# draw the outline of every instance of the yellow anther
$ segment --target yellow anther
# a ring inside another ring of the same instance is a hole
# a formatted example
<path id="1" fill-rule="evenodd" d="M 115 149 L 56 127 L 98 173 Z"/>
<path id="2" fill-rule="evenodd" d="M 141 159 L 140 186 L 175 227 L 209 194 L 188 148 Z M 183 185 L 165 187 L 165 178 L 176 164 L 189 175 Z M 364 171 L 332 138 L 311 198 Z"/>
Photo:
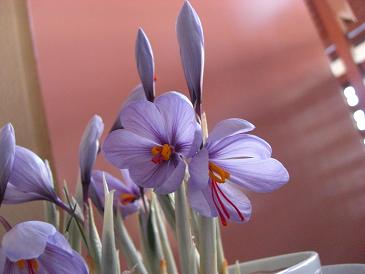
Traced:
<path id="1" fill-rule="evenodd" d="M 171 148 L 168 144 L 164 144 L 162 147 L 161 155 L 165 161 L 169 160 L 172 152 L 171 149 Z"/>
<path id="2" fill-rule="evenodd" d="M 38 272 L 39 268 L 39 265 L 37 260 L 35 259 L 33 259 L 29 261 L 30 263 L 30 265 L 34 271 Z"/>
<path id="3" fill-rule="evenodd" d="M 228 172 L 211 162 L 209 162 L 209 175 L 211 179 L 218 183 L 223 183 L 227 180 L 225 179 L 229 179 L 230 175 Z"/>
<path id="4" fill-rule="evenodd" d="M 16 263 L 16 265 L 19 267 L 17 268 L 24 269 L 25 268 L 26 262 L 25 260 L 18 260 Z"/>
<path id="5" fill-rule="evenodd" d="M 154 146 L 153 148 L 152 146 L 151 152 L 153 156 L 160 154 L 162 150 L 162 147 L 160 146 Z"/>
<path id="6" fill-rule="evenodd" d="M 130 203 L 135 201 L 137 197 L 135 195 L 127 193 L 122 193 L 120 196 L 120 200 L 123 206 L 124 205 L 128 205 Z"/>

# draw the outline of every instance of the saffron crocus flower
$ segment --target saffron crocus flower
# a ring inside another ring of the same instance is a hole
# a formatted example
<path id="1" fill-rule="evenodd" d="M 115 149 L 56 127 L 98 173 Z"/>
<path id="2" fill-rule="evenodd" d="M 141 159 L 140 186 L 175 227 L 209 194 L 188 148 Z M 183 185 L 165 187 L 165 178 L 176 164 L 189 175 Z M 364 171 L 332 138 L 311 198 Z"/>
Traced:
<path id="1" fill-rule="evenodd" d="M 135 50 L 135 56 L 137 64 L 137 68 L 147 99 L 152 102 L 155 96 L 155 83 L 154 79 L 155 75 L 154 60 L 152 48 L 148 39 L 142 28 L 140 28 L 138 32 L 136 41 Z"/>
<path id="2" fill-rule="evenodd" d="M 243 194 L 239 188 L 243 188 L 255 192 L 270 192 L 276 190 L 284 184 L 288 182 L 289 178 L 288 172 L 282 164 L 275 159 L 271 158 L 271 146 L 264 140 L 246 133 L 254 129 L 253 125 L 245 120 L 237 119 L 229 119 L 218 123 L 209 136 L 205 145 L 193 159 L 189 165 L 190 178 L 189 185 L 189 200 L 192 207 L 201 214 L 208 217 L 215 217 L 219 216 L 223 225 L 226 225 L 228 220 L 239 222 L 244 222 L 249 220 L 251 213 L 251 204 L 247 197 Z"/>
<path id="3" fill-rule="evenodd" d="M 119 210 L 123 218 L 138 211 L 141 205 L 141 194 L 139 188 L 130 178 L 128 170 L 121 170 L 122 175 L 123 179 L 119 180 L 110 174 L 99 170 L 93 170 L 92 175 L 91 182 L 89 191 L 90 197 L 93 202 L 99 211 L 103 212 L 104 208 L 105 196 L 104 192 L 103 173 L 108 187 L 109 191 L 115 190 L 114 197 L 114 208 Z"/>
<path id="4" fill-rule="evenodd" d="M 5 193 L 9 178 L 13 165 L 15 154 L 15 139 L 14 130 L 11 124 L 9 123 L 0 129 L 0 206 L 1 206 Z"/>
<path id="5" fill-rule="evenodd" d="M 56 194 L 54 190 L 50 171 L 47 165 L 33 152 L 21 146 L 16 146 L 13 167 L 10 176 L 4 199 L 4 203 L 9 204 L 15 204 L 29 201 L 40 200 L 46 200 L 54 203 L 66 209 L 67 207 Z"/>
<path id="6" fill-rule="evenodd" d="M 100 116 L 94 115 L 90 120 L 87 126 L 84 131 L 81 141 L 79 149 L 79 159 L 80 167 L 81 179 L 83 190 L 83 199 L 85 203 L 88 197 L 88 190 L 90 182 L 91 177 L 91 173 L 99 150 L 99 138 L 100 138 L 104 128 L 103 122 Z"/>
<path id="7" fill-rule="evenodd" d="M 103 146 L 103 151 L 107 160 L 120 169 L 128 169 L 131 177 L 134 182 L 140 186 L 146 188 L 154 188 L 157 193 L 162 194 L 170 193 L 176 190 L 180 185 L 184 177 L 186 165 L 184 161 L 184 157 L 189 157 L 198 150 L 194 142 L 195 133 L 201 129 L 196 121 L 194 110 L 189 100 L 183 95 L 177 92 L 169 92 L 155 98 L 154 103 L 147 101 L 140 101 L 132 102 L 125 107 L 121 114 L 121 122 L 125 129 L 115 130 L 109 134 Z"/>
<path id="8" fill-rule="evenodd" d="M 200 115 L 200 108 L 202 101 L 202 88 L 204 64 L 204 39 L 202 26 L 199 18 L 196 12 L 188 1 L 185 2 L 178 16 L 176 25 L 178 41 L 179 42 L 181 59 L 185 76 L 190 94 L 190 97 L 193 104 L 198 115 Z"/>
<path id="9" fill-rule="evenodd" d="M 38 221 L 27 221 L 16 225 L 12 228 L 3 236 L 0 253 L 0 267 L 1 273 L 8 274 L 20 274 L 24 273 L 35 274 L 45 274 L 49 273 L 58 274 L 66 274 L 70 273 L 81 274 L 85 274 L 89 273 L 86 263 L 80 255 L 72 249 L 63 235 L 58 232 L 55 227 L 50 224 Z"/>

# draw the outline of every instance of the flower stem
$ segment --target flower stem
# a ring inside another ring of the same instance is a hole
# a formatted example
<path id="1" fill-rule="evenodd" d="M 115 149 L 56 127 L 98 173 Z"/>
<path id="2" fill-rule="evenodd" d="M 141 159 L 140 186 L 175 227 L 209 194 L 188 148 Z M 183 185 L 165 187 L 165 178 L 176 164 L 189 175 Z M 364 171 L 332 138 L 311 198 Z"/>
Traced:
<path id="1" fill-rule="evenodd" d="M 200 220 L 200 235 L 199 239 L 200 245 L 199 244 L 200 258 L 200 273 L 205 274 L 217 274 L 217 251 L 216 246 L 217 248 L 216 235 L 216 223 L 215 218 L 206 217 L 201 215 Z"/>
<path id="2" fill-rule="evenodd" d="M 220 274 L 228 274 L 228 268 L 227 261 L 225 257 L 224 252 L 222 241 L 220 228 L 219 223 L 220 222 L 215 221 L 216 226 L 217 244 L 217 254 L 218 272 Z"/>
<path id="3" fill-rule="evenodd" d="M 189 216 L 189 212 L 185 190 L 185 183 L 183 182 L 180 187 L 175 193 L 176 220 L 176 229 L 177 239 L 179 251 L 181 270 L 181 274 L 197 274 L 197 262 L 195 259 L 195 251 L 194 244 L 192 240 L 192 234 L 190 224 Z"/>

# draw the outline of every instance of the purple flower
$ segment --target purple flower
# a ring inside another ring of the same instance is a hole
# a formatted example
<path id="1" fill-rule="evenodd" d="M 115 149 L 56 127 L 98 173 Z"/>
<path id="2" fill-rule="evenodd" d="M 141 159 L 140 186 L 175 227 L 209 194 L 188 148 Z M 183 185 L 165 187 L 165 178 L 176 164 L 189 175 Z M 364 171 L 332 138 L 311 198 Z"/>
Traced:
<path id="1" fill-rule="evenodd" d="M 154 80 L 155 76 L 154 59 L 153 55 L 152 48 L 148 39 L 142 28 L 140 28 L 138 32 L 136 41 L 135 50 L 135 57 L 136 59 L 138 72 L 145 92 L 147 100 L 153 102 L 155 95 L 155 82 Z"/>
<path id="2" fill-rule="evenodd" d="M 164 194 L 173 192 L 179 187 L 184 177 L 186 165 L 183 158 L 192 156 L 197 150 L 195 139 L 196 133 L 200 128 L 196 121 L 194 110 L 189 100 L 183 95 L 177 92 L 169 92 L 157 97 L 153 103 L 149 101 L 140 101 L 132 102 L 125 107 L 121 114 L 121 122 L 124 128 L 110 133 L 103 146 L 103 151 L 107 160 L 120 169 L 128 169 L 131 177 L 135 183 L 142 187 L 149 188 L 154 188 L 157 193 Z"/>
<path id="3" fill-rule="evenodd" d="M 219 216 L 223 225 L 227 225 L 227 219 L 238 222 L 244 222 L 249 220 L 251 213 L 251 205 L 249 199 L 238 189 L 241 187 L 256 192 L 270 192 L 279 188 L 283 185 L 288 182 L 289 178 L 288 172 L 282 164 L 275 159 L 271 158 L 271 146 L 264 140 L 246 133 L 254 129 L 253 125 L 245 120 L 237 119 L 229 119 L 218 123 L 209 136 L 205 145 L 193 159 L 189 165 L 190 178 L 189 185 L 189 200 L 192 207 L 201 214 L 208 217 L 215 217 Z"/>
<path id="4" fill-rule="evenodd" d="M 90 197 L 96 207 L 102 212 L 104 211 L 104 197 L 105 199 L 103 180 L 103 172 L 109 190 L 115 190 L 114 197 L 114 208 L 119 210 L 123 218 L 138 211 L 141 205 L 141 194 L 139 188 L 130 178 L 128 170 L 121 170 L 122 175 L 123 179 L 119 180 L 110 174 L 109 173 L 97 170 L 92 171 L 92 177 L 89 191 Z"/>
<path id="5" fill-rule="evenodd" d="M 0 252 L 0 272 L 6 274 L 20 274 L 24 273 L 35 274 L 45 274 L 49 273 L 60 274 L 69 274 L 67 273 L 84 274 L 89 273 L 86 263 L 80 255 L 72 249 L 63 235 L 58 232 L 55 227 L 47 223 L 36 221 L 27 221 L 16 225 L 7 232 L 3 237 Z"/>
<path id="6" fill-rule="evenodd" d="M 202 102 L 202 88 L 204 64 L 204 39 L 202 26 L 199 18 L 196 12 L 188 1 L 185 2 L 178 16 L 176 25 L 178 41 L 180 46 L 180 54 L 185 76 L 190 94 L 190 97 L 193 104 L 198 115 L 200 115 L 200 106 Z"/>
<path id="7" fill-rule="evenodd" d="M 90 183 L 91 175 L 92 170 L 98 153 L 99 147 L 99 138 L 100 138 L 104 128 L 103 122 L 100 116 L 94 115 L 90 120 L 87 126 L 84 131 L 81 141 L 79 149 L 79 160 L 80 166 L 81 180 L 83 188 L 83 199 L 86 203 L 88 196 L 88 188 Z"/>
<path id="8" fill-rule="evenodd" d="M 64 208 L 68 207 L 59 199 L 54 190 L 52 180 L 51 173 L 47 165 L 33 152 L 21 146 L 16 146 L 13 167 L 10 175 L 4 198 L 4 203 L 9 204 L 14 204 L 36 200 L 46 200 L 54 203 Z"/>
<path id="9" fill-rule="evenodd" d="M 0 129 L 0 207 L 3 201 L 9 178 L 13 165 L 15 154 L 15 139 L 14 130 L 11 124 L 9 123 Z"/>

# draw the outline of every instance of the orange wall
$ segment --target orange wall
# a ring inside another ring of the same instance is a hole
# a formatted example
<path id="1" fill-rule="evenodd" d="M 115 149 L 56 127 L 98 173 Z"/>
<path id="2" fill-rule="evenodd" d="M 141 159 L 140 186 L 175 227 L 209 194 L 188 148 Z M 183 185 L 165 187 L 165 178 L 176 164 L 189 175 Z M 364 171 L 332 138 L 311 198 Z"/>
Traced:
<path id="1" fill-rule="evenodd" d="M 272 144 L 275 157 L 285 163 L 291 175 L 291 182 L 278 192 L 271 194 L 248 194 L 253 203 L 253 219 L 247 225 L 231 225 L 223 230 L 226 251 L 230 262 L 302 250 L 318 250 L 324 263 L 359 262 L 364 260 L 365 234 L 361 233 L 365 224 L 364 150 L 337 85 L 330 74 L 320 41 L 303 1 L 279 0 L 244 1 L 240 0 L 212 1 L 195 1 L 191 1 L 200 15 L 205 29 L 206 53 L 204 107 L 211 125 L 226 117 L 242 117 L 257 125 L 256 133 Z M 122 101 L 138 82 L 134 56 L 134 44 L 137 28 L 142 25 L 151 40 L 156 60 L 158 93 L 177 88 L 187 92 L 180 63 L 175 31 L 175 19 L 183 1 L 142 0 L 130 1 L 67 0 L 61 1 L 38 0 L 29 1 L 42 88 L 58 177 L 74 183 L 77 173 L 77 156 L 79 140 L 85 125 L 92 114 L 97 113 L 104 117 L 107 130 L 111 125 Z M 99 166 L 106 165 L 100 160 Z"/>

